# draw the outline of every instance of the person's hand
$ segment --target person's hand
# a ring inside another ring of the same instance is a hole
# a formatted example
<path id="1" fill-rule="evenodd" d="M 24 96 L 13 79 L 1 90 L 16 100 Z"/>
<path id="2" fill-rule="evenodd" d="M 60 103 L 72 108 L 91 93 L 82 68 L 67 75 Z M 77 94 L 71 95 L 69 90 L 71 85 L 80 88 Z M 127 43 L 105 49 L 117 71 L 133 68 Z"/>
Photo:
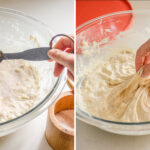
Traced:
<path id="1" fill-rule="evenodd" d="M 48 52 L 48 54 L 50 57 L 51 58 L 55 61 L 56 61 L 54 70 L 54 74 L 55 76 L 59 76 L 62 72 L 65 66 L 66 68 L 67 66 L 68 71 L 67 72 L 69 78 L 73 80 L 74 80 L 74 54 L 68 53 L 63 51 L 69 48 L 73 50 L 72 51 L 74 50 L 74 44 L 71 40 L 66 37 L 62 37 L 56 44 L 53 49 Z"/>
<path id="2" fill-rule="evenodd" d="M 140 76 L 145 77 L 150 75 L 150 39 L 147 41 L 137 50 L 135 63 L 136 67 L 136 71 L 138 71 L 142 66 L 143 70 L 142 75 Z"/>

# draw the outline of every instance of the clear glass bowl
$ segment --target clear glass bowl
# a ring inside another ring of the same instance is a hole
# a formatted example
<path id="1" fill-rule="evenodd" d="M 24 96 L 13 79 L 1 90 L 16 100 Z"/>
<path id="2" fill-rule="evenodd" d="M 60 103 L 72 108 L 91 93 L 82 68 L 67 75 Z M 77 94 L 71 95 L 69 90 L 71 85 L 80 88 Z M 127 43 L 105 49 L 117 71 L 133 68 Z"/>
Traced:
<path id="1" fill-rule="evenodd" d="M 0 8 L 0 34 L 1 32 L 0 39 L 0 50 L 1 48 L 4 52 L 8 52 L 21 51 L 30 48 L 37 47 L 38 45 L 43 46 L 48 46 L 50 40 L 54 34 L 50 31 L 46 25 L 45 25 L 40 21 L 36 19 L 21 12 L 16 11 L 5 8 Z M 47 73 L 46 72 L 48 66 L 45 65 L 41 66 L 43 73 L 42 71 L 41 77 L 41 84 L 43 87 L 44 95 L 43 93 L 42 97 L 36 104 L 33 108 L 24 114 L 16 118 L 3 123 L 0 123 L 0 136 L 3 136 L 8 134 L 14 131 L 29 121 L 33 119 L 38 115 L 48 108 L 48 106 L 54 102 L 60 94 L 66 83 L 67 76 L 66 75 L 66 69 L 59 78 L 54 77 L 53 74 L 54 63 L 45 62 L 43 63 L 48 63 L 50 66 L 51 71 Z"/>
<path id="2" fill-rule="evenodd" d="M 123 47 L 136 49 L 145 41 L 150 38 L 150 10 L 141 10 L 137 11 L 124 11 L 106 15 L 93 19 L 77 28 L 77 35 L 76 39 L 77 47 L 77 74 L 76 72 L 77 80 L 77 102 L 76 100 L 77 106 L 77 118 L 90 124 L 107 131 L 114 133 L 126 135 L 141 135 L 150 134 L 150 121 L 146 122 L 137 122 L 133 123 L 123 122 L 118 122 L 107 120 L 93 116 L 87 112 L 85 107 L 83 105 L 80 94 L 79 95 L 78 91 L 81 87 L 84 76 L 82 73 L 83 68 L 88 68 L 86 67 L 90 64 L 90 60 L 94 58 L 102 59 L 109 54 L 109 49 L 117 50 Z M 90 45 L 96 42 L 100 42 L 99 47 L 106 50 L 102 54 L 97 56 L 97 52 L 94 51 L 94 49 L 90 49 L 90 55 L 85 54 L 87 53 L 82 53 L 82 46 L 84 40 Z"/>

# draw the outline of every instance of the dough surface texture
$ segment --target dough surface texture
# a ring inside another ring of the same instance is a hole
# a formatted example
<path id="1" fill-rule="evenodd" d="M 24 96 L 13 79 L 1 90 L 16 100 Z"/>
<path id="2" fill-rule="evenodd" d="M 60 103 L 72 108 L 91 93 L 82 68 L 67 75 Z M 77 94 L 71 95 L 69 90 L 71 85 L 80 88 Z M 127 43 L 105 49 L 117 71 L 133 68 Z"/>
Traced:
<path id="1" fill-rule="evenodd" d="M 142 70 L 136 73 L 135 68 L 135 52 L 128 50 L 118 51 L 117 55 L 113 55 L 109 57 L 106 61 L 98 61 L 88 70 L 90 70 L 88 74 L 86 74 L 80 90 L 80 94 L 81 96 L 87 112 L 97 117 L 112 121 L 131 122 L 137 122 L 150 121 L 150 77 L 142 78 L 141 75 Z"/>
<path id="2" fill-rule="evenodd" d="M 39 85 L 39 75 L 37 70 L 31 63 L 24 60 L 5 60 L 0 63 L 0 123 L 3 122 L 10 120 L 19 116 L 25 113 L 31 109 L 34 105 L 35 101 L 38 99 Z"/>

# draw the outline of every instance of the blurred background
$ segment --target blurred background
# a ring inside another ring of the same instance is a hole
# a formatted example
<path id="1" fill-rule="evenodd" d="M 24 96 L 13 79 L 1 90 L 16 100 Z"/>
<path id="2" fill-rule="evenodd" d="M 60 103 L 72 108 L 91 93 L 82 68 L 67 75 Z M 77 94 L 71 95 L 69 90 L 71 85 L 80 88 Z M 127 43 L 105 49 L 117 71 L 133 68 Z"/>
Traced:
<path id="1" fill-rule="evenodd" d="M 55 33 L 73 33 L 74 25 L 74 1 L 72 0 L 0 0 L 0 7 L 5 7 L 17 10 L 22 11 L 39 19 L 48 25 L 54 32 Z"/>

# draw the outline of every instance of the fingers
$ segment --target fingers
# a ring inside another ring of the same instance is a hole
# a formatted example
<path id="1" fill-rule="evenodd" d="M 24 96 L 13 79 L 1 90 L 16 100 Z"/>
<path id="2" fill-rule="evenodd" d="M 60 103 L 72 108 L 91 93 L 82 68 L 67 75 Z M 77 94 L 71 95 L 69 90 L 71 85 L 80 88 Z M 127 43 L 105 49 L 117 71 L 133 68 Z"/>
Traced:
<path id="1" fill-rule="evenodd" d="M 62 72 L 64 68 L 64 66 L 56 62 L 55 65 L 54 70 L 54 74 L 56 77 L 60 76 L 60 75 Z"/>
<path id="2" fill-rule="evenodd" d="M 146 77 L 150 75 L 150 64 L 148 64 L 143 67 L 143 71 L 141 76 L 144 77 Z"/>
<path id="3" fill-rule="evenodd" d="M 55 48 L 57 49 L 50 50 L 48 54 L 54 61 L 56 61 L 54 70 L 54 74 L 55 76 L 59 76 L 62 72 L 65 66 L 66 67 L 67 67 L 69 71 L 68 74 L 69 77 L 73 80 L 74 76 L 73 78 L 74 70 L 74 58 L 73 54 L 67 54 L 69 53 L 73 51 L 74 51 L 74 42 L 72 42 L 69 38 L 65 37 L 63 37 L 55 44 L 54 48 Z M 61 50 L 63 51 L 60 51 Z"/>
<path id="4" fill-rule="evenodd" d="M 139 51 L 138 51 L 136 55 L 135 63 L 136 65 L 136 71 L 137 71 L 143 66 L 144 60 L 144 56 L 141 55 Z"/>
<path id="5" fill-rule="evenodd" d="M 54 71 L 56 75 L 60 75 L 59 74 L 62 70 L 62 66 L 63 66 L 67 67 L 69 71 L 73 74 L 74 74 L 74 55 L 69 53 L 66 53 L 66 52 L 55 49 L 53 49 L 49 51 L 48 54 L 50 57 L 58 63 L 56 66 L 55 64 L 55 68 L 57 68 L 59 66 L 59 69 L 57 69 Z M 60 67 L 58 64 L 59 64 L 63 65 Z"/>
<path id="6" fill-rule="evenodd" d="M 54 48 L 56 49 L 65 50 L 66 48 L 70 48 L 74 49 L 74 44 L 70 39 L 66 37 L 62 37 L 55 45 Z M 72 37 L 73 37 L 73 36 L 72 35 Z"/>
<path id="7" fill-rule="evenodd" d="M 149 61 L 147 58 L 146 62 L 145 61 L 145 57 L 150 54 L 150 39 L 147 41 L 137 50 L 135 62 L 136 66 L 136 71 L 138 71 L 144 64 L 145 63 L 148 63 Z"/>

